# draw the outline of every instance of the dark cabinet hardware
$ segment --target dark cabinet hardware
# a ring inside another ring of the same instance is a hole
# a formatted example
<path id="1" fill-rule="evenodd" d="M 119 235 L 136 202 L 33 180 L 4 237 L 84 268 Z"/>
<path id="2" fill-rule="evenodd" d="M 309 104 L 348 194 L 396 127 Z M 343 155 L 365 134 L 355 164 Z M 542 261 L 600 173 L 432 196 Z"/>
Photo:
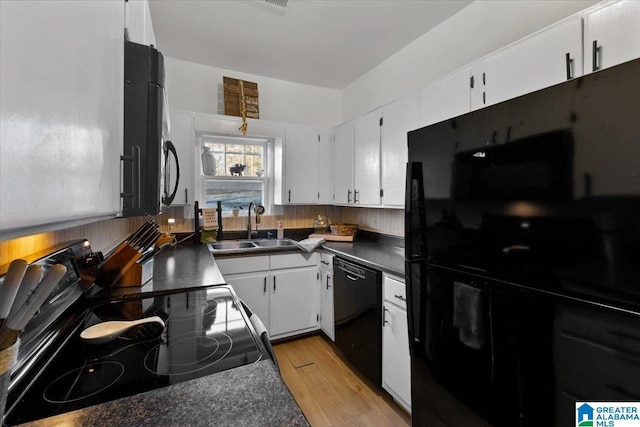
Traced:
<path id="1" fill-rule="evenodd" d="M 598 64 L 599 62 L 599 51 L 601 48 L 601 46 L 598 46 L 597 40 L 594 40 L 592 44 L 592 71 L 598 71 L 600 68 Z"/>
<path id="2" fill-rule="evenodd" d="M 276 278 L 274 275 L 273 280 L 273 291 L 275 294 L 276 290 Z"/>
<path id="3" fill-rule="evenodd" d="M 263 294 L 266 294 L 267 281 L 267 277 L 265 275 L 264 279 Z"/>
<path id="4" fill-rule="evenodd" d="M 567 80 L 571 80 L 573 78 L 573 74 L 572 70 L 573 66 L 573 59 L 571 59 L 570 54 L 571 53 L 566 53 L 566 78 Z"/>
<path id="5" fill-rule="evenodd" d="M 185 204 L 188 204 L 188 190 L 189 189 L 185 188 Z"/>
<path id="6" fill-rule="evenodd" d="M 326 278 L 326 289 L 329 289 L 330 288 L 329 281 L 331 276 L 327 275 Z"/>
<path id="7" fill-rule="evenodd" d="M 348 190 L 348 203 L 351 203 L 351 190 Z"/>
<path id="8" fill-rule="evenodd" d="M 470 86 L 473 90 L 474 86 L 474 76 L 471 76 L 470 79 Z"/>
<path id="9" fill-rule="evenodd" d="M 288 202 L 291 202 L 291 191 L 289 188 L 288 193 Z"/>
<path id="10" fill-rule="evenodd" d="M 354 203 L 358 203 L 359 202 L 358 197 L 359 191 L 355 190 L 354 191 Z"/>
<path id="11" fill-rule="evenodd" d="M 401 295 L 395 295 L 394 293 L 394 297 L 406 302 L 406 298 Z"/>

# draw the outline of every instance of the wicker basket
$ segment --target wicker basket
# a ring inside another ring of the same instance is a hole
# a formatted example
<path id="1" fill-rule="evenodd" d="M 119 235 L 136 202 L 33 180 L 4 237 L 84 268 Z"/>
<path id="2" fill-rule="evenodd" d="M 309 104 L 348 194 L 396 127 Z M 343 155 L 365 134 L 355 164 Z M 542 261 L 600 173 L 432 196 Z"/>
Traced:
<path id="1" fill-rule="evenodd" d="M 335 224 L 330 224 L 331 235 L 350 236 L 355 236 L 358 228 L 358 224 L 352 224 L 339 223 Z"/>

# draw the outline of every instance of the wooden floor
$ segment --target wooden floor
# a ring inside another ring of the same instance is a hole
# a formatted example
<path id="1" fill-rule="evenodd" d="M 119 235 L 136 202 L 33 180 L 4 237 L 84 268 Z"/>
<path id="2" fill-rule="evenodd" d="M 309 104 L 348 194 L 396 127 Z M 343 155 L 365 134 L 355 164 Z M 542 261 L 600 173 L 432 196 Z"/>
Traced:
<path id="1" fill-rule="evenodd" d="M 387 393 L 356 372 L 335 353 L 331 345 L 320 335 L 277 344 L 274 348 L 283 378 L 306 417 L 313 427 L 364 426 L 411 426 L 410 416 L 395 403 Z"/>

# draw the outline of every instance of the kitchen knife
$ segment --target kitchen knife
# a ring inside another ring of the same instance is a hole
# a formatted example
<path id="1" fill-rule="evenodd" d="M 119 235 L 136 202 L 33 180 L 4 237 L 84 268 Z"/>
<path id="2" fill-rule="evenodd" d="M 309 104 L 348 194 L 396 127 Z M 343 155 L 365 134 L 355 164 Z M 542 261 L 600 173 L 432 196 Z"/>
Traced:
<path id="1" fill-rule="evenodd" d="M 6 319 L 10 311 L 17 292 L 24 275 L 29 264 L 23 259 L 18 259 L 11 262 L 3 283 L 0 289 L 0 319 Z"/>
<path id="2" fill-rule="evenodd" d="M 19 308 L 23 306 L 29 296 L 35 289 L 42 279 L 43 273 L 43 268 L 39 265 L 33 264 L 28 267 L 21 282 L 10 311 L 6 319 L 11 319 L 15 316 L 19 309 Z"/>

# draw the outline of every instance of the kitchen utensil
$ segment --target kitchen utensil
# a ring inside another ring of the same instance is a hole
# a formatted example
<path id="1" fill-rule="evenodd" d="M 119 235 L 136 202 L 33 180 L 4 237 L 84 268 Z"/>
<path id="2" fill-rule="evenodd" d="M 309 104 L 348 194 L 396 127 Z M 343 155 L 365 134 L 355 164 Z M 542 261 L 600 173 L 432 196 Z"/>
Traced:
<path id="1" fill-rule="evenodd" d="M 28 266 L 28 264 L 25 260 L 20 259 L 12 261 L 10 265 L 1 287 L 0 288 L 0 329 L 4 326 L 5 321 L 10 311 L 19 287 Z"/>
<path id="2" fill-rule="evenodd" d="M 43 279 L 26 299 L 15 315 L 8 320 L 4 328 L 0 332 L 0 349 L 7 348 L 15 342 L 20 332 L 39 309 L 54 288 L 67 271 L 66 267 L 60 264 L 57 264 L 50 267 L 46 275 Z"/>
<path id="3" fill-rule="evenodd" d="M 21 281 L 19 288 L 10 311 L 7 317 L 8 321 L 13 318 L 21 307 L 23 307 L 27 299 L 32 293 L 41 281 L 43 276 L 43 268 L 39 265 L 33 264 L 28 267 Z"/>
<path id="4" fill-rule="evenodd" d="M 138 325 L 149 323 L 156 323 L 160 325 L 164 328 L 166 323 L 158 316 L 153 316 L 130 321 L 108 321 L 96 324 L 86 329 L 80 334 L 80 338 L 89 343 L 96 344 L 101 344 L 109 342 L 117 338 L 132 327 Z"/>

